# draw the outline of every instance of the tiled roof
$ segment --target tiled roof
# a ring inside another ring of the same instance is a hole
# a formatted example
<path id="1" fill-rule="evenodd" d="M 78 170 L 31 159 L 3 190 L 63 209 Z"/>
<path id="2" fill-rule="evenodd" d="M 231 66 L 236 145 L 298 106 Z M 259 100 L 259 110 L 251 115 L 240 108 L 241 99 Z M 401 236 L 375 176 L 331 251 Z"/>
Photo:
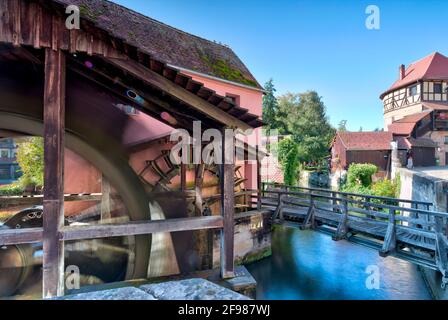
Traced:
<path id="1" fill-rule="evenodd" d="M 424 102 L 422 103 L 425 108 L 432 110 L 440 110 L 444 111 L 444 110 L 448 111 L 448 104 L 446 103 L 434 103 Z"/>
<path id="2" fill-rule="evenodd" d="M 413 147 L 433 148 L 437 148 L 437 144 L 433 141 L 429 139 L 425 138 L 420 138 L 416 139 L 409 137 L 398 137 L 394 140 L 396 140 L 398 144 L 398 149 L 405 149 L 409 150 Z"/>
<path id="3" fill-rule="evenodd" d="M 391 150 L 392 132 L 337 132 L 338 135 L 342 141 L 344 147 L 348 150 L 356 151 L 369 150 Z"/>
<path id="4" fill-rule="evenodd" d="M 381 99 L 388 93 L 399 88 L 409 85 L 420 80 L 444 80 L 448 79 L 448 57 L 445 56 L 437 52 L 436 52 L 424 58 L 409 65 L 406 69 L 405 73 L 405 77 L 396 81 L 386 92 L 382 94 Z"/>
<path id="5" fill-rule="evenodd" d="M 410 135 L 414 129 L 417 123 L 423 119 L 431 113 L 431 110 L 427 110 L 422 112 L 410 115 L 403 118 L 394 122 L 388 127 L 388 131 L 391 132 L 396 135 Z"/>
<path id="6" fill-rule="evenodd" d="M 103 0 L 52 0 L 65 6 L 74 5 L 79 6 L 82 17 L 91 21 L 99 28 L 106 31 L 115 37 L 121 39 L 162 62 L 178 67 L 187 69 L 260 89 L 262 88 L 244 64 L 232 50 L 227 46 L 198 37 L 170 26 L 109 1 Z"/>

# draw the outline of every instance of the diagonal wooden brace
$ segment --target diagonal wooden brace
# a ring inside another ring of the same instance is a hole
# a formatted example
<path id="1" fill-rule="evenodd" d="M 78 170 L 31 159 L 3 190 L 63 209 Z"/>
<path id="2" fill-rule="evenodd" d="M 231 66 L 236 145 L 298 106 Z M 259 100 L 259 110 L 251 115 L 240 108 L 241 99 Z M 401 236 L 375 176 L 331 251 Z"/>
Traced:
<path id="1" fill-rule="evenodd" d="M 396 238 L 395 209 L 391 208 L 389 211 L 389 221 L 382 248 L 379 253 L 381 257 L 385 257 L 396 250 L 397 240 Z"/>

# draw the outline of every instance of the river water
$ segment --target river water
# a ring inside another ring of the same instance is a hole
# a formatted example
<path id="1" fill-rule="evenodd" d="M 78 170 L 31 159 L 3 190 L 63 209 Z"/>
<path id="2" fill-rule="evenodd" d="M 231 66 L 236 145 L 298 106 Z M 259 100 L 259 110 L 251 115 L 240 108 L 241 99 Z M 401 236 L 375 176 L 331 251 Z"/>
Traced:
<path id="1" fill-rule="evenodd" d="M 391 257 L 381 258 L 375 250 L 344 241 L 333 241 L 329 235 L 313 231 L 302 231 L 298 229 L 289 227 L 276 227 L 273 234 L 272 245 L 273 256 L 269 258 L 247 266 L 250 272 L 258 282 L 257 299 L 288 300 L 357 300 L 361 299 L 374 300 L 423 300 L 432 298 L 417 267 L 407 262 Z M 372 283 L 377 284 L 376 288 L 372 288 Z M 377 273 L 366 273 L 372 270 Z"/>

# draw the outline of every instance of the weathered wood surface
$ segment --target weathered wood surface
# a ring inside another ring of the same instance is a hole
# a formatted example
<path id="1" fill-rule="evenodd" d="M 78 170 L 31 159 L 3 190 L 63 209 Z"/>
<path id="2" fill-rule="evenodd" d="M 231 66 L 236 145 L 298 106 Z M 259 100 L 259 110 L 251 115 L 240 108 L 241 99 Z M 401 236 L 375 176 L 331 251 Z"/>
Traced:
<path id="1" fill-rule="evenodd" d="M 223 227 L 223 218 L 219 216 L 214 216 L 212 217 L 202 217 L 184 218 L 164 220 L 132 222 L 121 224 L 112 224 L 81 226 L 76 226 L 64 227 L 61 231 L 59 236 L 60 240 L 69 241 L 73 240 L 94 239 L 125 236 L 140 235 L 156 233 L 164 233 L 210 229 L 219 229 Z"/>
<path id="2" fill-rule="evenodd" d="M 448 239 L 446 235 L 448 220 L 448 213 L 438 212 L 426 210 L 429 205 L 396 199 L 386 198 L 386 203 L 397 203 L 404 202 L 412 205 L 408 207 L 378 203 L 378 199 L 371 200 L 371 196 L 358 195 L 353 197 L 344 193 L 329 191 L 324 192 L 308 189 L 303 192 L 283 190 L 263 190 L 262 206 L 273 211 L 273 219 L 281 223 L 297 222 L 297 227 L 304 229 L 325 227 L 327 231 L 332 230 L 334 240 L 346 239 L 378 248 L 380 256 L 393 255 L 423 266 L 432 268 L 442 273 L 444 285 L 448 284 Z M 419 205 L 426 209 L 418 209 Z M 406 250 L 410 247 L 414 250 Z"/>
<path id="3" fill-rule="evenodd" d="M 155 87 L 184 102 L 196 110 L 206 115 L 208 115 L 219 121 L 224 125 L 226 125 L 236 129 L 240 129 L 244 131 L 252 129 L 249 125 L 238 119 L 230 115 L 226 112 L 217 108 L 208 102 L 202 99 L 196 95 L 181 87 L 150 69 L 143 66 L 136 61 L 119 59 L 107 58 L 107 61 L 119 68 L 126 71 L 130 74 Z"/>
<path id="4" fill-rule="evenodd" d="M 235 201 L 235 163 L 233 147 L 234 145 L 234 137 L 230 138 L 225 134 L 223 134 L 222 143 L 222 160 L 220 177 L 221 191 L 221 211 L 224 221 L 224 226 L 221 232 L 221 276 L 225 279 L 234 277 L 234 231 L 235 227 L 234 223 Z"/>
<path id="5" fill-rule="evenodd" d="M 48 48 L 45 55 L 45 76 L 44 99 L 44 186 L 45 184 L 43 204 L 45 214 L 43 218 L 43 294 L 44 298 L 63 295 L 64 291 L 63 279 L 64 273 L 64 244 L 58 240 L 58 234 L 64 223 L 64 149 L 65 143 L 64 139 L 65 125 L 65 92 L 66 58 L 64 53 L 60 50 L 55 50 Z"/>

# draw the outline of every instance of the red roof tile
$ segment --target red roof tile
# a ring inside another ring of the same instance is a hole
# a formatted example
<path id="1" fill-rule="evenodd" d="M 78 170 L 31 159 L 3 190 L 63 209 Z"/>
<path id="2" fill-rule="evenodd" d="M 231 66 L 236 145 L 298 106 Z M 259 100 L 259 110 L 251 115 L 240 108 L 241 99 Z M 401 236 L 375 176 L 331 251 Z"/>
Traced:
<path id="1" fill-rule="evenodd" d="M 392 136 L 392 132 L 337 132 L 344 146 L 348 150 L 390 150 L 391 148 Z"/>
<path id="2" fill-rule="evenodd" d="M 414 129 L 417 123 L 423 119 L 427 116 L 429 116 L 431 112 L 431 110 L 427 110 L 422 112 L 410 115 L 403 118 L 394 122 L 388 127 L 388 131 L 391 132 L 396 135 L 410 135 Z"/>
<path id="3" fill-rule="evenodd" d="M 397 137 L 396 140 L 398 144 L 398 149 L 405 149 L 409 150 L 413 147 L 430 148 L 436 148 L 437 144 L 433 141 L 427 138 L 420 138 L 416 139 L 409 137 Z"/>
<path id="4" fill-rule="evenodd" d="M 445 56 L 437 52 L 436 52 L 424 58 L 409 65 L 405 72 L 405 77 L 396 81 L 386 92 L 381 95 L 381 99 L 388 93 L 396 89 L 401 88 L 408 85 L 418 81 L 419 80 L 444 80 L 448 79 L 448 57 Z"/>
<path id="5" fill-rule="evenodd" d="M 448 104 L 446 103 L 433 103 L 423 102 L 423 106 L 431 110 L 440 110 L 445 111 L 443 110 L 448 110 Z"/>

